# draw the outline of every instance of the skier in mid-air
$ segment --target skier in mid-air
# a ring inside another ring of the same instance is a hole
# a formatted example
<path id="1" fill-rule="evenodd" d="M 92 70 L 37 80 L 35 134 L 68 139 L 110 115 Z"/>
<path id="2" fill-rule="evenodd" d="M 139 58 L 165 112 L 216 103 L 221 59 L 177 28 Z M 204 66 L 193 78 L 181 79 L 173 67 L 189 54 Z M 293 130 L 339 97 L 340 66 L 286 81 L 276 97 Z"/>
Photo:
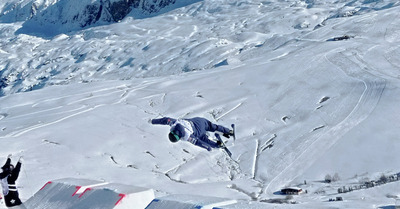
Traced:
<path id="1" fill-rule="evenodd" d="M 18 191 L 16 185 L 16 181 L 18 178 L 21 167 L 22 157 L 19 160 L 15 167 L 11 164 L 11 158 L 12 154 L 8 155 L 7 160 L 5 164 L 2 168 L 2 172 L 0 174 L 0 179 L 3 191 L 3 193 L 5 201 L 7 207 L 11 207 L 19 205 L 23 204 L 22 203 L 19 197 Z"/>
<path id="2" fill-rule="evenodd" d="M 174 143 L 180 141 L 187 141 L 195 145 L 206 149 L 210 151 L 214 148 L 219 148 L 223 147 L 222 142 L 218 141 L 216 142 L 208 138 L 207 132 L 221 132 L 224 136 L 228 138 L 234 134 L 232 130 L 223 126 L 214 124 L 207 119 L 198 117 L 186 119 L 176 119 L 168 117 L 164 117 L 159 119 L 152 119 L 151 122 L 153 124 L 163 125 L 167 125 L 171 126 L 170 131 L 168 135 L 169 140 Z"/>

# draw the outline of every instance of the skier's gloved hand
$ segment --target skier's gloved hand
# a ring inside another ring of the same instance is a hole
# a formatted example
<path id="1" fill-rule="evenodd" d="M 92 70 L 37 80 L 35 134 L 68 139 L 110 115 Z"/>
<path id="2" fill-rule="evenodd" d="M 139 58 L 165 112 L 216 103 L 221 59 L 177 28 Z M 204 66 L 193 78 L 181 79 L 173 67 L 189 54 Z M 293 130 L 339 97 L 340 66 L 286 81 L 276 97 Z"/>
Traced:
<path id="1" fill-rule="evenodd" d="M 224 133 L 223 136 L 227 138 L 230 138 L 230 136 L 233 136 L 233 130 L 231 130 L 227 133 Z"/>
<path id="2" fill-rule="evenodd" d="M 6 157 L 9 158 L 13 157 L 12 156 L 12 154 L 10 154 Z"/>
<path id="3" fill-rule="evenodd" d="M 217 141 L 217 144 L 219 148 L 223 147 L 223 145 L 221 141 Z"/>
<path id="4" fill-rule="evenodd" d="M 23 157 L 21 156 L 18 161 L 18 162 L 22 163 L 23 161 Z"/>
<path id="5" fill-rule="evenodd" d="M 148 123 L 151 124 L 152 124 L 152 119 L 150 119 L 152 118 L 148 119 Z"/>

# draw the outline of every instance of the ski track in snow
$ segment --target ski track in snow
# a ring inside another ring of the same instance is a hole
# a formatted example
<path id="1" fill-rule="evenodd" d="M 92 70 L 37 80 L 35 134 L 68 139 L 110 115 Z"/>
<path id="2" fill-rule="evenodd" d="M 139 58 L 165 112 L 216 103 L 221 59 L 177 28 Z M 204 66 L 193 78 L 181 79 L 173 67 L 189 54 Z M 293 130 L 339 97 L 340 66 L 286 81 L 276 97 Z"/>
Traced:
<path id="1" fill-rule="evenodd" d="M 114 105 L 122 103 L 128 95 L 130 93 L 134 91 L 140 90 L 145 88 L 152 83 L 151 82 L 144 85 L 140 84 L 136 87 L 131 87 L 121 86 L 101 89 L 93 91 L 72 95 L 48 99 L 35 103 L 31 105 L 32 108 L 40 106 L 50 102 L 51 104 L 58 101 L 71 100 L 64 105 L 39 111 L 34 111 L 26 114 L 22 114 L 15 117 L 9 118 L 10 121 L 15 120 L 21 119 L 29 117 L 41 116 L 44 114 L 53 115 L 60 115 L 60 118 L 50 122 L 43 122 L 39 121 L 38 124 L 23 128 L 13 132 L 0 136 L 0 139 L 5 138 L 14 137 L 18 137 L 29 132 L 45 127 L 53 125 L 74 117 L 80 115 L 87 113 L 101 107 L 108 105 Z M 96 100 L 100 98 L 108 98 L 106 97 L 113 98 L 120 98 L 115 101 L 111 99 L 111 103 L 96 104 Z M 17 107 L 21 107 L 20 105 L 8 107 L 7 109 L 11 109 Z M 0 119 L 1 121 L 5 116 Z"/>
<path id="2" fill-rule="evenodd" d="M 234 107 L 227 111 L 225 113 L 221 115 L 214 119 L 217 121 L 218 121 L 222 118 L 238 108 L 244 103 L 242 102 L 240 103 Z"/>
<path id="3" fill-rule="evenodd" d="M 349 59 L 345 54 L 347 50 L 343 51 L 327 53 L 325 58 L 349 76 L 360 80 L 364 83 L 365 88 L 356 105 L 349 115 L 342 121 L 336 125 L 316 135 L 302 137 L 303 139 L 308 138 L 307 146 L 299 153 L 297 153 L 295 158 L 287 164 L 285 168 L 268 183 L 265 188 L 265 192 L 270 194 L 274 192 L 297 177 L 295 174 L 299 175 L 310 166 L 314 163 L 316 159 L 328 150 L 349 131 L 354 127 L 358 125 L 370 115 L 377 105 L 384 90 L 386 85 L 386 81 L 379 77 L 374 76 L 366 71 L 365 69 L 361 68 L 359 64 Z"/>
<path id="4" fill-rule="evenodd" d="M 22 130 L 16 131 L 1 137 L 0 138 L 18 137 L 31 131 L 35 130 L 48 126 L 58 123 L 73 117 L 79 115 L 86 113 L 99 107 L 104 106 L 102 105 L 97 105 L 97 106 L 89 108 L 86 108 L 84 107 L 73 110 L 73 111 L 77 111 L 77 113 L 71 114 L 67 116 L 60 119 L 56 120 L 55 121 L 42 124 L 38 124 L 30 127 L 25 128 Z M 81 109 L 85 109 L 81 111 L 80 111 Z"/>

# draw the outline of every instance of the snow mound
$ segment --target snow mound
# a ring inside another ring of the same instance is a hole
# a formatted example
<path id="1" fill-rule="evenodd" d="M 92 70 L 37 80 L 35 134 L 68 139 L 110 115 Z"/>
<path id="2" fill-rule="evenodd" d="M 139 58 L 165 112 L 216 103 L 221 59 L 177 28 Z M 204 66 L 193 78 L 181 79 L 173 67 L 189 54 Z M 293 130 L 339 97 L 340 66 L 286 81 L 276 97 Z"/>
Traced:
<path id="1" fill-rule="evenodd" d="M 261 203 L 253 201 L 251 202 L 239 202 L 234 204 L 224 205 L 226 206 L 214 207 L 213 209 L 248 209 L 262 209 L 266 208 L 271 205 L 267 205 L 266 203 Z M 286 203 L 285 207 L 289 206 Z"/>
<path id="2" fill-rule="evenodd" d="M 137 209 L 146 207 L 154 198 L 154 194 L 153 190 L 144 188 L 119 184 L 80 179 L 67 178 L 48 182 L 33 196 L 25 202 L 26 208 L 56 208 L 60 209 L 67 208 L 73 208 L 77 209 L 82 208 L 109 208 L 122 209 L 124 208 Z"/>
<path id="3" fill-rule="evenodd" d="M 195 209 L 199 208 L 206 209 L 211 209 L 215 207 L 218 207 L 236 203 L 236 200 L 231 200 L 223 198 L 211 197 L 200 196 L 190 195 L 170 195 L 160 198 L 155 199 L 145 208 L 148 209 L 171 208 L 178 209 Z"/>

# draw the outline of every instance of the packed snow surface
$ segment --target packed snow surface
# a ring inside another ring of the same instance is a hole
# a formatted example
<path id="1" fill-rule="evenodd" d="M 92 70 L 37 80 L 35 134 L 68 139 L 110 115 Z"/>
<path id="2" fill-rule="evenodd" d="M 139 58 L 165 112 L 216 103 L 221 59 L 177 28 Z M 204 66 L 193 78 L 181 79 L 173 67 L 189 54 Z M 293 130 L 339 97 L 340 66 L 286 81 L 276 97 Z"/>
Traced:
<path id="1" fill-rule="evenodd" d="M 400 196 L 399 181 L 339 194 L 338 188 L 360 186 L 362 182 L 376 180 L 399 173 L 400 149 L 400 108 L 400 17 L 398 1 L 287 1 L 205 0 L 153 17 L 136 19 L 131 16 L 118 23 L 47 37 L 17 33 L 24 23 L 0 21 L 0 74 L 2 78 L 0 104 L 0 160 L 5 162 L 7 154 L 13 153 L 14 164 L 20 155 L 25 157 L 18 184 L 21 197 L 25 201 L 51 179 L 80 178 L 132 185 L 154 189 L 157 197 L 184 194 L 208 196 L 238 200 L 237 204 L 227 208 L 244 208 L 249 204 L 280 208 L 392 208 Z M 228 139 L 227 145 L 234 155 L 232 160 L 221 150 L 208 151 L 183 142 L 171 144 L 167 139 L 168 127 L 150 125 L 148 120 L 164 116 L 179 118 L 204 117 L 215 123 L 229 127 L 232 123 L 236 124 L 237 140 Z M 283 187 L 301 187 L 306 193 L 287 198 L 279 192 Z M 342 196 L 344 201 L 327 201 L 338 196 Z M 324 183 L 328 176 L 334 177 L 331 183 Z M 5 10 L 6 4 L 0 3 L 0 9 Z"/>

